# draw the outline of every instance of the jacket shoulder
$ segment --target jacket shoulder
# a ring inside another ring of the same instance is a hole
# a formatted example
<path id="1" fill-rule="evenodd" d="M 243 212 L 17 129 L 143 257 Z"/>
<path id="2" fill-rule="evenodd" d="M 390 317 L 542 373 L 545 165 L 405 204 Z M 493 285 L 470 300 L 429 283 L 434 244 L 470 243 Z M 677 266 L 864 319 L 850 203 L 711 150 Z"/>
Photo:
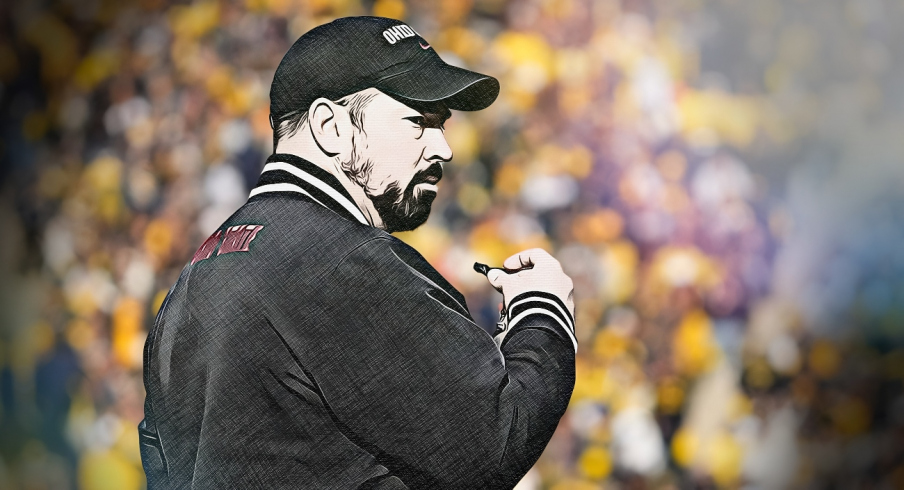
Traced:
<path id="1" fill-rule="evenodd" d="M 464 296 L 435 269 L 418 251 L 398 238 L 384 232 L 361 242 L 346 252 L 333 269 L 333 274 L 338 281 L 343 282 L 360 278 L 362 274 L 368 274 L 374 279 L 374 283 L 381 283 L 388 287 L 414 286 L 418 289 L 426 287 L 435 291 L 435 299 L 466 317 L 470 316 Z"/>

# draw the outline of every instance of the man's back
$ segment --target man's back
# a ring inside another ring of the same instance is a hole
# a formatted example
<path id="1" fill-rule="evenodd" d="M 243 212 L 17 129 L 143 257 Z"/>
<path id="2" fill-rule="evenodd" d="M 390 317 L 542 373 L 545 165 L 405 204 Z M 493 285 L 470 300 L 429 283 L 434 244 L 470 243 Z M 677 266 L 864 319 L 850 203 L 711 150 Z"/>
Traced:
<path id="1" fill-rule="evenodd" d="M 251 484 L 262 487 L 295 486 L 323 487 L 336 485 L 352 487 L 387 472 L 369 454 L 348 440 L 336 427 L 315 383 L 304 371 L 304 361 L 293 357 L 297 352 L 285 345 L 285 321 L 276 305 L 287 300 L 297 305 L 296 317 L 309 318 L 310 325 L 297 325 L 297 333 L 316 333 L 327 320 L 317 305 L 323 302 L 318 285 L 347 251 L 372 235 L 383 232 L 348 221 L 303 197 L 284 196 L 250 200 L 220 228 L 187 265 L 162 307 L 146 345 L 146 421 L 141 431 L 142 449 L 156 466 L 148 469 L 149 480 L 163 488 L 190 486 L 211 487 Z M 289 290 L 306 292 L 304 297 L 278 298 Z"/>

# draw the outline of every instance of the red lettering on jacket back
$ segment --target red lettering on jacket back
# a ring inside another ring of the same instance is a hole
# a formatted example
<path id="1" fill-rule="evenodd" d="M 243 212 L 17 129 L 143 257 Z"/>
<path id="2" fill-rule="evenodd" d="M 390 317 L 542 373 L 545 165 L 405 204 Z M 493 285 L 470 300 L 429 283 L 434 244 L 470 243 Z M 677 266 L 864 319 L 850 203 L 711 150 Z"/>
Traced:
<path id="1" fill-rule="evenodd" d="M 221 245 L 217 253 L 218 256 L 228 253 L 237 252 L 245 252 L 249 251 L 249 245 L 263 227 L 262 225 L 240 225 L 227 228 Z"/>
<path id="2" fill-rule="evenodd" d="M 251 241 L 255 238 L 259 231 L 263 229 L 263 225 L 239 225 L 227 228 L 224 230 L 219 230 L 205 240 L 205 241 L 195 253 L 191 262 L 192 265 L 196 263 L 207 259 L 213 256 L 215 249 L 217 256 L 233 252 L 248 252 Z"/>

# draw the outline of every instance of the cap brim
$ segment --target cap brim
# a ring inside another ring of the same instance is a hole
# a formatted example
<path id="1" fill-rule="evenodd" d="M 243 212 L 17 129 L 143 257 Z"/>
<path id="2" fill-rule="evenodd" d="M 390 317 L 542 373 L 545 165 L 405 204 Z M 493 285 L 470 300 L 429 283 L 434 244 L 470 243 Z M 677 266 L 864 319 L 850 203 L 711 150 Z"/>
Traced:
<path id="1" fill-rule="evenodd" d="M 381 80 L 375 86 L 379 89 L 392 95 L 417 102 L 430 102 L 443 101 L 450 109 L 466 111 L 475 111 L 484 109 L 493 103 L 498 95 L 500 87 L 498 80 L 492 77 L 450 65 L 440 61 L 436 63 L 425 63 L 415 68 Z"/>

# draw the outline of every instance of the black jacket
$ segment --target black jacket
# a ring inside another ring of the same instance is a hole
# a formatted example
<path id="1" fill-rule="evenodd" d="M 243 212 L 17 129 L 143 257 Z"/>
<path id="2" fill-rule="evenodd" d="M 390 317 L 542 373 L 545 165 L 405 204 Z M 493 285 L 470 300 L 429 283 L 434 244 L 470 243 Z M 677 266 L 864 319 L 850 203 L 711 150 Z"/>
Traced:
<path id="1" fill-rule="evenodd" d="M 251 198 L 198 250 L 166 297 L 145 345 L 144 380 L 146 389 L 145 418 L 139 426 L 142 460 L 150 488 L 510 488 L 530 469 L 546 446 L 567 406 L 574 384 L 574 321 L 559 300 L 537 293 L 510 300 L 510 331 L 501 347 L 471 319 L 463 297 L 412 248 L 381 230 L 369 226 L 337 179 L 312 164 L 292 155 L 272 155 Z"/>

